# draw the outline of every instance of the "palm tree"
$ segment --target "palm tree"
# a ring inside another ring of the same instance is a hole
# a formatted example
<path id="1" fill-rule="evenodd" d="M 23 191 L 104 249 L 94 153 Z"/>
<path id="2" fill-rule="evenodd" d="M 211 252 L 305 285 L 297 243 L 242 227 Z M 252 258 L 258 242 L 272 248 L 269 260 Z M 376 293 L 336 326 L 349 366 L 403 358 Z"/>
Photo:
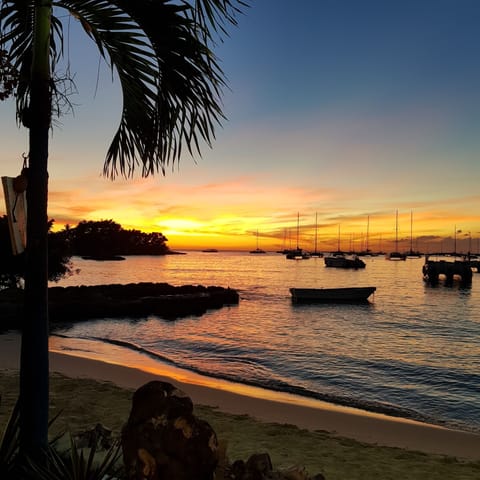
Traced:
<path id="1" fill-rule="evenodd" d="M 27 249 L 27 268 L 25 292 L 25 312 L 22 329 L 20 388 L 21 442 L 22 452 L 36 457 L 47 444 L 49 392 L 48 337 L 47 233 L 48 165 L 49 137 L 53 114 L 60 113 L 65 96 L 56 79 L 55 72 L 63 50 L 63 26 L 59 14 L 66 11 L 79 20 L 85 32 L 95 43 L 101 56 L 118 74 L 123 96 L 123 108 L 119 126 L 106 155 L 103 174 L 112 179 L 118 176 L 131 177 L 139 167 L 142 177 L 165 171 L 165 167 L 178 161 L 185 146 L 191 155 L 200 154 L 200 140 L 210 146 L 217 126 L 224 119 L 219 97 L 225 84 L 224 75 L 212 50 L 216 40 L 225 35 L 227 26 L 236 23 L 237 15 L 246 4 L 241 0 L 125 0 L 2 0 L 0 12 L 0 50 L 8 53 L 8 61 L 2 61 L 0 88 L 7 75 L 12 79 L 12 70 L 19 75 L 15 90 L 18 121 L 29 130 Z"/>

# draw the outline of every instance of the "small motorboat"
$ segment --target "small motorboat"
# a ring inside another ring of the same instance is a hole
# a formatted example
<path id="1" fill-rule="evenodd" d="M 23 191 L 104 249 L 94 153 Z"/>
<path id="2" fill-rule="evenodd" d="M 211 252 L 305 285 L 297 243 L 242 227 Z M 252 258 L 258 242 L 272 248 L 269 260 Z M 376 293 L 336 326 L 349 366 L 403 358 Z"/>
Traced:
<path id="1" fill-rule="evenodd" d="M 328 267 L 340 268 L 351 269 L 360 269 L 365 268 L 366 265 L 364 261 L 360 259 L 357 255 L 346 255 L 342 253 L 334 253 L 324 257 L 325 266 Z"/>
<path id="2" fill-rule="evenodd" d="M 292 302 L 297 303 L 360 303 L 368 301 L 368 297 L 376 291 L 376 287 L 346 287 L 344 288 L 290 288 L 290 292 L 292 296 Z"/>

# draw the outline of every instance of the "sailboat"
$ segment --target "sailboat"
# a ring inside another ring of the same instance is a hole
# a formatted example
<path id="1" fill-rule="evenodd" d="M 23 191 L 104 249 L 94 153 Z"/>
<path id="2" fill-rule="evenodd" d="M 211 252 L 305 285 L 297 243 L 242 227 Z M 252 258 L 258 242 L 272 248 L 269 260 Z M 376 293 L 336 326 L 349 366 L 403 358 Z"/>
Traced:
<path id="1" fill-rule="evenodd" d="M 313 252 L 309 255 L 316 258 L 323 257 L 323 255 L 322 253 L 317 251 L 317 229 L 318 225 L 317 220 L 317 214 L 316 212 L 315 221 L 315 233 L 314 248 L 314 252 Z"/>
<path id="2" fill-rule="evenodd" d="M 303 251 L 299 246 L 299 213 L 297 213 L 297 238 L 296 249 L 289 250 L 286 254 L 286 258 L 289 259 L 306 259 L 310 258 L 310 254 L 306 252 Z"/>
<path id="3" fill-rule="evenodd" d="M 395 247 L 395 251 L 388 254 L 386 258 L 388 260 L 396 261 L 400 260 L 406 260 L 406 254 L 398 252 L 398 209 L 396 212 L 396 230 Z"/>
<path id="4" fill-rule="evenodd" d="M 366 234 L 365 249 L 363 250 L 358 253 L 358 256 L 372 256 L 372 252 L 369 247 L 369 216 L 367 216 L 367 223 Z"/>
<path id="5" fill-rule="evenodd" d="M 252 254 L 265 254 L 266 252 L 266 251 L 259 248 L 258 241 L 258 231 L 257 229 L 256 236 L 256 249 L 249 252 Z"/>
<path id="6" fill-rule="evenodd" d="M 418 251 L 414 251 L 413 248 L 413 213 L 411 210 L 411 220 L 410 225 L 411 223 L 410 234 L 410 249 L 408 253 L 407 251 L 407 258 L 419 258 L 423 255 Z"/>
<path id="7" fill-rule="evenodd" d="M 338 230 L 337 251 L 327 254 L 324 258 L 324 262 L 326 267 L 330 267 L 350 269 L 360 269 L 365 268 L 366 265 L 364 261 L 359 258 L 357 254 L 348 254 L 344 252 L 340 249 L 340 225 L 338 225 Z"/>

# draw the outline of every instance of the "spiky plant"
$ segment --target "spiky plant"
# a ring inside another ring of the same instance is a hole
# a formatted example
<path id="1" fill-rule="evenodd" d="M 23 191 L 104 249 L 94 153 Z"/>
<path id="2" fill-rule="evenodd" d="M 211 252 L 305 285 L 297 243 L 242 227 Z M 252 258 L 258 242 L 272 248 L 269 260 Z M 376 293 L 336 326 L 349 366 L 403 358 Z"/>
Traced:
<path id="1" fill-rule="evenodd" d="M 72 436 L 70 434 L 70 447 L 68 451 L 61 453 L 54 447 L 50 447 L 47 451 L 46 459 L 40 463 L 29 462 L 25 471 L 37 480 L 107 480 L 118 478 L 123 467 L 119 462 L 121 454 L 120 443 L 116 440 L 105 452 L 101 452 L 96 441 L 89 447 L 85 449 L 79 448 L 76 444 Z"/>

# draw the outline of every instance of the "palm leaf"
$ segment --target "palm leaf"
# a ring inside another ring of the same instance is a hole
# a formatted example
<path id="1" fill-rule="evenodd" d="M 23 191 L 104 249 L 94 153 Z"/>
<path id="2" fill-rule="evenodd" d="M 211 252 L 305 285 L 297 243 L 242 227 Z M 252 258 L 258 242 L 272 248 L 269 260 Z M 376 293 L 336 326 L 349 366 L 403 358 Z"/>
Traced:
<path id="1" fill-rule="evenodd" d="M 211 38 L 211 31 L 217 32 L 219 31 L 223 34 L 228 34 L 225 27 L 228 22 L 237 26 L 236 15 L 242 12 L 240 7 L 246 7 L 248 6 L 247 2 L 240 0 L 237 3 L 229 0 L 195 0 L 194 4 L 195 4 L 194 12 L 196 21 L 205 27 L 204 31 Z"/>
<path id="2" fill-rule="evenodd" d="M 34 2 L 23 0 L 10 1 L 4 0 L 0 12 L 0 45 L 4 48 L 8 44 L 9 58 L 19 73 L 18 85 L 16 94 L 17 102 L 17 118 L 28 126 L 25 117 L 28 113 L 30 85 L 30 75 L 32 56 L 34 13 Z M 52 17 L 52 29 L 54 33 L 51 38 L 50 45 L 50 55 L 53 71 L 62 54 L 63 38 L 62 26 L 58 18 Z M 56 87 L 52 84 L 52 92 L 55 96 Z"/>
<path id="3" fill-rule="evenodd" d="M 100 54 L 118 75 L 123 97 L 123 106 L 119 126 L 106 155 L 104 174 L 112 178 L 119 175 L 131 177 L 140 165 L 142 176 L 153 174 L 180 160 L 183 144 L 191 155 L 200 154 L 201 140 L 210 146 L 215 136 L 215 129 L 224 118 L 220 99 L 225 83 L 223 73 L 211 48 L 214 33 L 226 34 L 226 23 L 236 24 L 235 16 L 245 4 L 242 0 L 182 0 L 175 2 L 168 0 L 115 0 L 58 0 L 53 2 L 55 12 L 59 9 L 66 9 L 79 20 L 86 33 L 95 43 Z M 0 29 L 2 33 L 2 44 L 9 43 L 11 53 L 24 81 L 19 82 L 17 112 L 27 112 L 29 88 L 28 75 L 31 57 L 33 14 L 33 1 L 2 1 L 3 8 L 0 12 Z M 63 37 L 61 23 L 54 15 L 52 19 L 51 53 L 53 69 L 62 53 Z"/>
<path id="4" fill-rule="evenodd" d="M 214 136 L 214 126 L 220 123 L 222 116 L 218 97 L 224 80 L 211 51 L 195 34 L 197 30 L 194 22 L 186 15 L 187 5 L 174 5 L 164 1 L 141 1 L 133 2 L 120 0 L 116 2 L 95 2 L 95 8 L 90 10 L 91 2 L 80 2 L 76 11 L 89 25 L 89 34 L 95 41 L 99 49 L 119 75 L 124 100 L 121 122 L 107 154 L 104 173 L 112 177 L 118 175 L 131 176 L 138 165 L 142 165 L 142 176 L 154 173 L 180 158 L 182 143 L 186 144 L 190 153 L 199 152 L 197 133 L 209 144 Z"/>

